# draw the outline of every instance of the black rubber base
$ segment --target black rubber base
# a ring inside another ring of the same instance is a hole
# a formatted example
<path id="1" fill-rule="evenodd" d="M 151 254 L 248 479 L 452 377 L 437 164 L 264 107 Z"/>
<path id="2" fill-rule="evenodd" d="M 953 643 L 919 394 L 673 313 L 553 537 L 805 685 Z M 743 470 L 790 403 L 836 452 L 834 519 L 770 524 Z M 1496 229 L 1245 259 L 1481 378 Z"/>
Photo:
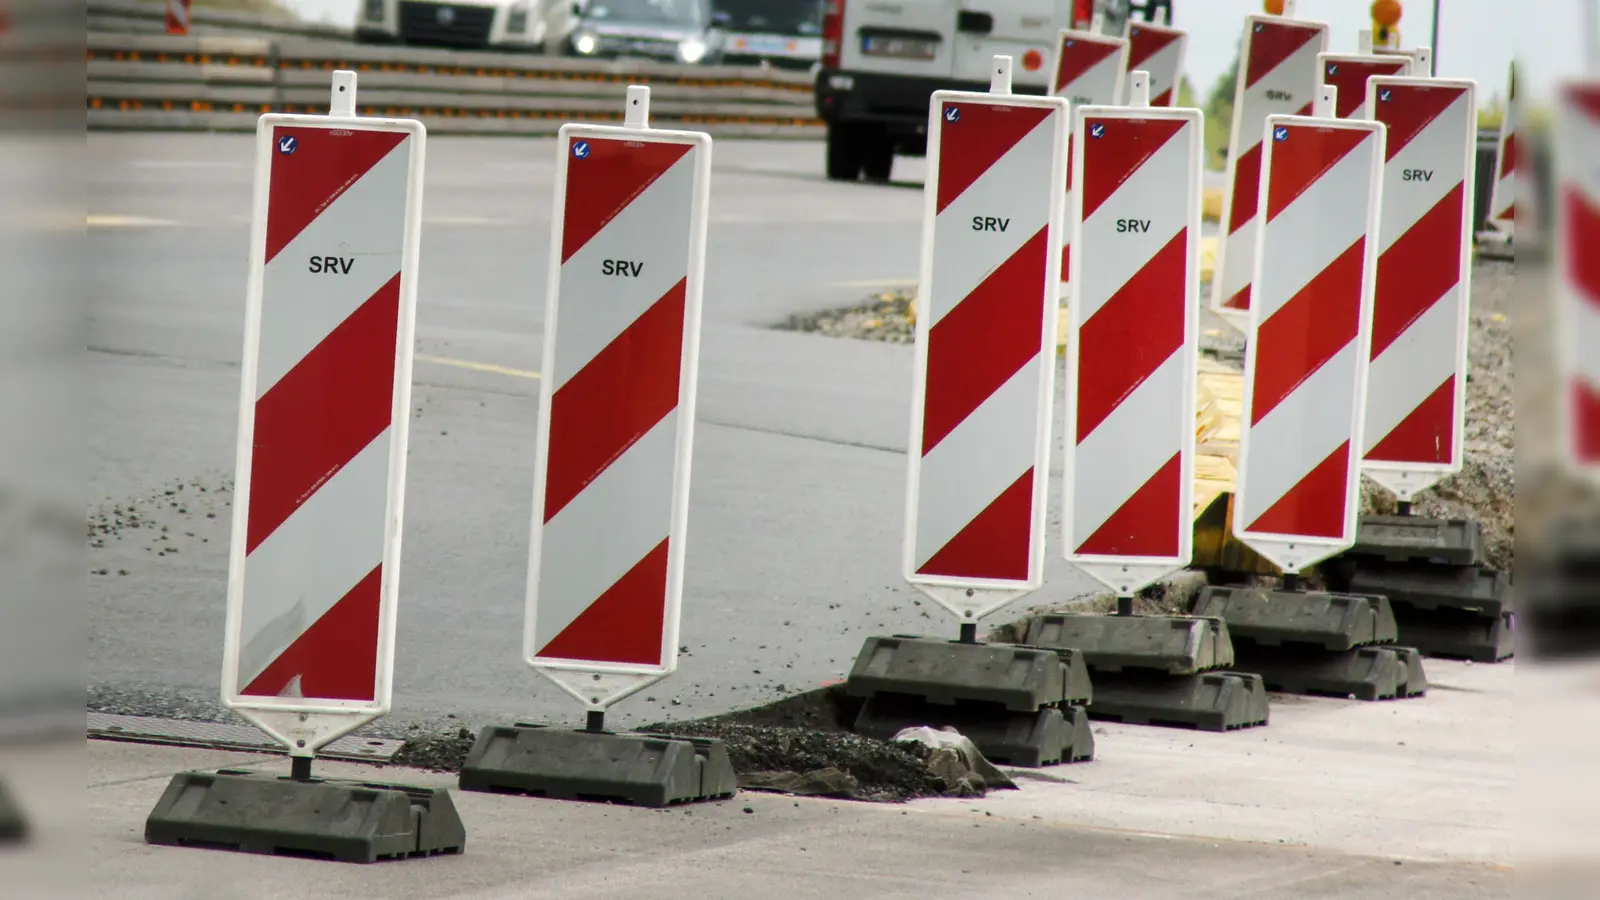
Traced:
<path id="1" fill-rule="evenodd" d="M 15 843 L 28 839 L 28 827 L 20 809 L 14 803 L 4 783 L 0 781 L 0 843 Z"/>
<path id="2" fill-rule="evenodd" d="M 922 726 L 938 728 L 952 727 L 973 742 L 986 759 L 997 764 L 1028 768 L 1091 760 L 1094 753 L 1094 741 L 1084 707 L 1047 708 L 1031 713 L 1017 713 L 995 706 L 964 704 L 954 706 L 930 704 L 916 698 L 882 694 L 865 701 L 852 729 L 859 735 L 887 741 L 904 729 Z"/>
<path id="3" fill-rule="evenodd" d="M 1418 610 L 1451 609 L 1472 612 L 1485 617 L 1498 616 L 1513 609 L 1509 573 L 1472 566 L 1461 567 L 1424 564 L 1401 564 L 1366 561 L 1355 562 L 1348 580 L 1349 589 L 1354 593 L 1384 595 L 1394 604 L 1404 603 Z"/>
<path id="4" fill-rule="evenodd" d="M 361 863 L 464 852 L 466 833 L 447 789 L 336 780 L 298 780 L 255 771 L 226 770 L 177 774 L 147 819 L 144 837 L 149 844 L 219 849 L 258 854 L 300 856 Z"/>
<path id="5" fill-rule="evenodd" d="M 525 794 L 564 800 L 622 803 L 646 807 L 659 807 L 732 797 L 739 785 L 724 743 L 715 739 L 627 733 L 597 733 L 519 724 L 515 726 L 490 726 L 481 731 L 459 774 L 460 790 Z"/>
<path id="6" fill-rule="evenodd" d="M 1245 654 L 1249 643 L 1265 646 L 1292 644 L 1312 645 L 1328 651 L 1345 651 L 1361 646 L 1396 642 L 1397 638 L 1395 615 L 1388 600 L 1382 596 L 1275 590 L 1265 588 L 1207 586 L 1197 596 L 1194 609 L 1197 614 L 1219 616 L 1226 621 L 1233 640 L 1236 656 Z"/>
<path id="7" fill-rule="evenodd" d="M 1184 675 L 1230 666 L 1235 656 L 1228 626 L 1220 618 L 1188 616 L 1116 616 L 1081 614 L 1050 614 L 1035 617 L 1030 621 L 1026 641 L 1029 645 L 1079 651 L 1091 673 L 1130 670 L 1153 670 L 1172 675 Z"/>
<path id="8" fill-rule="evenodd" d="M 1348 697 L 1366 701 L 1388 700 L 1408 696 L 1407 687 L 1412 677 L 1410 662 L 1394 649 L 1384 646 L 1370 646 L 1332 653 L 1300 648 L 1241 648 L 1238 670 L 1260 675 L 1269 690 L 1293 694 Z M 1415 663 L 1418 673 L 1422 667 L 1418 658 Z M 1427 689 L 1424 678 L 1421 689 Z"/>
<path id="9" fill-rule="evenodd" d="M 1092 718 L 1136 724 L 1192 728 L 1209 731 L 1228 731 L 1268 724 L 1269 710 L 1265 685 L 1259 675 L 1234 672 L 1212 672 L 1183 676 L 1164 676 L 1157 673 L 1128 672 L 1120 674 L 1096 674 L 1096 698 L 1087 711 Z"/>
<path id="10" fill-rule="evenodd" d="M 1400 641 L 1430 657 L 1456 658 L 1486 663 L 1500 662 L 1515 655 L 1515 615 L 1509 611 L 1493 618 L 1455 610 L 1417 610 L 1405 604 L 1394 604 Z"/>
<path id="11" fill-rule="evenodd" d="M 1090 700 L 1089 674 L 1078 654 L 1062 654 L 1052 649 L 1004 644 L 981 644 L 905 636 L 867 638 L 845 684 L 846 693 L 864 699 L 886 693 L 916 697 L 934 704 L 951 705 L 961 702 L 996 704 L 1017 713 L 1032 713 L 1043 707 Z"/>
<path id="12" fill-rule="evenodd" d="M 1400 696 L 1405 698 L 1422 696 L 1427 693 L 1428 685 L 1423 662 L 1423 655 L 1418 649 L 1410 647 L 1390 647 L 1399 657 L 1406 670 L 1406 680 L 1399 686 Z"/>
<path id="13" fill-rule="evenodd" d="M 1364 557 L 1399 562 L 1426 562 L 1455 566 L 1471 566 L 1480 564 L 1483 560 L 1481 525 L 1474 520 L 1448 520 L 1414 516 L 1388 516 L 1364 515 L 1359 520 L 1355 545 L 1343 555 L 1350 557 Z"/>

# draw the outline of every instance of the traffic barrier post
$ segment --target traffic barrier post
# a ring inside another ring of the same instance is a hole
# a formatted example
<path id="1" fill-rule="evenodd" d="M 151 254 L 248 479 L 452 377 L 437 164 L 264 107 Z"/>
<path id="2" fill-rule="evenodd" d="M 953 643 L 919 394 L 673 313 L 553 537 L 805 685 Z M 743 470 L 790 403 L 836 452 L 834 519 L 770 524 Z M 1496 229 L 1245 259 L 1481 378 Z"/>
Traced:
<path id="1" fill-rule="evenodd" d="M 1403 76 L 1412 74 L 1414 63 L 1413 56 L 1392 54 L 1387 56 L 1368 53 L 1349 54 L 1333 53 L 1318 54 L 1318 67 L 1321 74 L 1321 85 L 1335 87 L 1338 105 L 1335 114 L 1338 118 L 1357 119 L 1368 118 L 1369 107 L 1367 86 L 1370 79 L 1377 76 Z"/>
<path id="2" fill-rule="evenodd" d="M 1161 9 L 1156 22 L 1137 21 L 1130 17 L 1126 31 L 1129 48 L 1126 65 L 1129 72 L 1136 70 L 1148 72 L 1151 83 L 1151 107 L 1173 107 L 1178 105 L 1178 95 L 1184 73 L 1188 35 L 1184 30 L 1173 27 L 1166 22 L 1165 9 Z"/>
<path id="3" fill-rule="evenodd" d="M 1263 149 L 1264 124 L 1268 115 L 1310 115 L 1321 79 L 1316 57 L 1327 50 L 1329 26 L 1324 23 L 1293 19 L 1293 3 L 1285 2 L 1283 16 L 1253 15 L 1246 18 L 1236 83 L 1222 219 L 1210 308 L 1226 321 L 1242 331 L 1247 329 L 1259 225 L 1257 217 Z"/>
<path id="4" fill-rule="evenodd" d="M 936 91 L 931 95 L 920 289 L 914 367 L 903 563 L 905 581 L 960 618 L 960 641 L 898 637 L 867 639 L 846 682 L 847 691 L 866 700 L 855 727 L 861 733 L 882 733 L 905 719 L 962 729 L 984 755 L 1033 765 L 1088 759 L 1093 740 L 1081 704 L 1090 699 L 1086 674 L 1053 651 L 977 642 L 977 620 L 1040 587 L 1043 577 L 1051 414 L 1067 160 L 1067 98 L 1012 94 L 1012 58 L 994 57 L 989 92 Z M 1021 701 L 1000 702 L 1024 676 L 1034 686 Z M 1006 742 L 1007 735 L 1026 735 L 1024 748 Z"/>
<path id="5" fill-rule="evenodd" d="M 1592 163 L 1600 157 L 1600 60 L 1594 60 L 1596 75 L 1563 84 L 1558 93 L 1554 135 L 1555 157 L 1555 201 L 1557 205 L 1556 282 L 1562 389 L 1561 410 L 1563 459 L 1575 475 L 1600 483 L 1600 350 L 1600 266 L 1596 265 L 1595 248 L 1600 245 L 1600 175 Z"/>
<path id="6" fill-rule="evenodd" d="M 612 799 L 650 806 L 731 796 L 738 787 L 722 744 L 606 731 L 604 717 L 608 708 L 676 671 L 685 556 L 712 144 L 707 133 L 651 128 L 649 87 L 627 87 L 622 126 L 565 123 L 559 132 L 537 439 L 523 648 L 525 662 L 583 706 L 588 718 L 581 731 L 531 726 L 490 727 L 481 732 L 459 775 L 463 790 L 513 790 L 554 797 Z M 665 760 L 640 775 L 644 759 Z"/>
<path id="7" fill-rule="evenodd" d="M 319 748 L 386 714 L 391 707 L 426 131 L 419 121 L 356 117 L 356 73 L 335 71 L 328 115 L 264 115 L 259 119 L 222 684 L 223 703 L 286 747 L 293 763 L 288 779 L 252 771 L 191 772 L 177 775 L 146 823 L 146 841 L 156 844 L 204 844 L 254 852 L 265 846 L 318 853 L 354 861 L 462 851 L 466 835 L 446 790 L 312 779 L 311 764 Z M 352 831 L 340 811 L 356 797 L 376 811 Z"/>
<path id="8" fill-rule="evenodd" d="M 166 7 L 165 30 L 168 35 L 185 36 L 189 34 L 192 0 L 166 0 Z"/>
<path id="9" fill-rule="evenodd" d="M 1508 80 L 1508 97 L 1500 126 L 1495 168 L 1497 173 L 1490 195 L 1489 224 L 1495 235 L 1486 236 L 1508 244 L 1514 235 L 1517 215 L 1517 174 L 1521 137 L 1517 131 L 1517 114 L 1519 110 L 1517 99 L 1517 76 L 1515 62 L 1510 65 Z"/>
<path id="10" fill-rule="evenodd" d="M 1108 106 L 1122 102 L 1124 75 L 1129 48 L 1127 38 L 1108 36 L 1100 33 L 1101 22 L 1098 16 L 1088 31 L 1064 29 L 1059 34 L 1051 94 L 1068 99 L 1070 109 L 1085 105 Z M 1066 299 L 1070 265 L 1070 231 L 1062 228 L 1061 297 Z M 1072 174 L 1069 166 L 1067 176 L 1068 208 L 1071 204 Z M 1070 136 L 1067 153 L 1071 153 Z"/>

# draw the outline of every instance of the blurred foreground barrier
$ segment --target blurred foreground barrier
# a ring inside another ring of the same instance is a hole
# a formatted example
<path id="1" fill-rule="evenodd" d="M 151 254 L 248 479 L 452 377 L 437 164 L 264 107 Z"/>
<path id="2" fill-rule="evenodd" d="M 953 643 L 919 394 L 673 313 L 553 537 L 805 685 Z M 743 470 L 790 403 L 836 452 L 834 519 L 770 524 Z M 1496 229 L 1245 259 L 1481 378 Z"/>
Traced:
<path id="1" fill-rule="evenodd" d="M 189 31 L 190 35 L 291 36 L 341 41 L 352 41 L 351 29 L 318 22 L 306 22 L 283 15 L 275 16 L 236 10 L 201 7 L 189 10 Z M 160 0 L 89 0 L 86 6 L 88 31 L 146 34 L 166 34 L 167 6 Z"/>
<path id="2" fill-rule="evenodd" d="M 536 56 L 337 44 L 301 38 L 93 34 L 88 37 L 88 125 L 99 130 L 254 130 L 257 117 L 268 112 L 325 113 L 326 82 L 333 69 L 348 69 L 362 73 L 361 115 L 419 118 L 435 133 L 550 135 L 566 120 L 606 121 L 620 118 L 613 96 L 623 84 L 650 85 L 657 120 L 727 135 L 809 138 L 823 133 L 812 106 L 810 78 L 805 74 L 748 68 L 691 66 L 642 62 L 603 62 Z"/>

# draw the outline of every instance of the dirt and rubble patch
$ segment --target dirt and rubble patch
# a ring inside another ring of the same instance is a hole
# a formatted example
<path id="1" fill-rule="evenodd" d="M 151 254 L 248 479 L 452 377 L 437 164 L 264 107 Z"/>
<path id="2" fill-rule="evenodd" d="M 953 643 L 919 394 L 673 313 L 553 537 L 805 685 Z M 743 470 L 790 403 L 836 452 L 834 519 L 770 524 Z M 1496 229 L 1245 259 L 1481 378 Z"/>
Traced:
<path id="1" fill-rule="evenodd" d="M 921 797 L 982 796 L 992 786 L 965 765 L 955 765 L 950 753 L 912 742 L 885 742 L 852 734 L 850 726 L 860 705 L 836 685 L 798 694 L 759 707 L 701 719 L 652 723 L 629 731 L 673 736 L 718 738 L 724 742 L 743 789 L 874 802 L 899 802 Z M 459 772 L 474 741 L 474 731 L 464 728 L 410 736 L 389 764 L 443 772 Z"/>
<path id="2" fill-rule="evenodd" d="M 907 290 L 875 294 L 860 304 L 848 307 L 793 315 L 776 326 L 779 329 L 891 343 L 912 343 L 915 338 L 915 322 L 912 308 L 915 292 Z"/>

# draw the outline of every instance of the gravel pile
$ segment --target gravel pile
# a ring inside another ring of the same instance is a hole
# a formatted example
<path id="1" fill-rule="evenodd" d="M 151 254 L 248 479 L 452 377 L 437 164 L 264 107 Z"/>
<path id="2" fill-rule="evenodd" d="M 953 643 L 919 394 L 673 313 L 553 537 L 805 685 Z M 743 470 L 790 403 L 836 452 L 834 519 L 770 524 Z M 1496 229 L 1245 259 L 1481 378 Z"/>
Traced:
<path id="1" fill-rule="evenodd" d="M 877 294 L 864 304 L 842 309 L 794 315 L 776 327 L 780 329 L 894 343 L 912 343 L 915 337 L 915 324 L 910 313 L 914 292 L 907 291 Z"/>

